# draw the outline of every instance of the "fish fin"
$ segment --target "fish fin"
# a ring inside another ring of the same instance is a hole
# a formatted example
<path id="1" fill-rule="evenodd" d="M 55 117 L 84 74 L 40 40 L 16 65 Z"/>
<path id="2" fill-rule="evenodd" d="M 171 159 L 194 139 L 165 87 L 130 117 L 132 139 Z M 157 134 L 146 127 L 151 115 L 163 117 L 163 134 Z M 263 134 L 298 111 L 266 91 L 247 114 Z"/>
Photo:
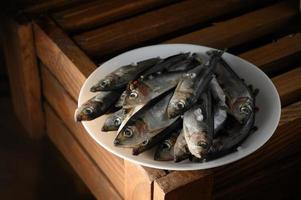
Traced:
<path id="1" fill-rule="evenodd" d="M 248 88 L 253 92 L 254 90 L 253 89 L 253 85 L 251 84 L 247 86 L 249 87 Z"/>
<path id="2" fill-rule="evenodd" d="M 259 91 L 259 89 L 257 88 L 253 90 L 253 95 L 256 97 L 258 95 Z"/>

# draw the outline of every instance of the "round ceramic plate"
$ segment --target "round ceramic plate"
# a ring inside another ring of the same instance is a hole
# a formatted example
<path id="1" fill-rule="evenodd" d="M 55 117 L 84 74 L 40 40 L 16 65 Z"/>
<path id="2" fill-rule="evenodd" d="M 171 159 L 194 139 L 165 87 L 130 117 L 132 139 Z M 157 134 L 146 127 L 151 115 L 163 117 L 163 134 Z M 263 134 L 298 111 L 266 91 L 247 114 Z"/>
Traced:
<path id="1" fill-rule="evenodd" d="M 278 124 L 280 118 L 281 110 L 280 98 L 275 87 L 269 78 L 258 68 L 252 64 L 236 56 L 226 53 L 222 56 L 236 73 L 245 80 L 247 84 L 251 84 L 260 91 L 256 99 L 256 106 L 260 108 L 256 115 L 255 124 L 259 129 L 249 136 L 241 145 L 237 151 L 217 159 L 202 163 L 194 163 L 187 160 L 179 163 L 153 160 L 154 149 L 149 150 L 137 156 L 133 156 L 130 149 L 115 147 L 113 141 L 117 132 L 102 132 L 101 130 L 103 123 L 107 116 L 105 115 L 94 120 L 82 123 L 86 130 L 95 141 L 110 152 L 122 158 L 144 166 L 155 168 L 170 170 L 195 170 L 206 169 L 221 166 L 241 159 L 249 155 L 266 143 L 273 134 Z M 79 106 L 95 94 L 89 91 L 90 87 L 106 75 L 121 66 L 125 65 L 146 59 L 159 56 L 162 58 L 182 52 L 197 52 L 205 54 L 205 52 L 211 49 L 207 47 L 187 44 L 172 44 L 168 45 L 157 45 L 140 48 L 126 52 L 109 60 L 97 68 L 87 79 L 81 89 L 78 102 Z"/>

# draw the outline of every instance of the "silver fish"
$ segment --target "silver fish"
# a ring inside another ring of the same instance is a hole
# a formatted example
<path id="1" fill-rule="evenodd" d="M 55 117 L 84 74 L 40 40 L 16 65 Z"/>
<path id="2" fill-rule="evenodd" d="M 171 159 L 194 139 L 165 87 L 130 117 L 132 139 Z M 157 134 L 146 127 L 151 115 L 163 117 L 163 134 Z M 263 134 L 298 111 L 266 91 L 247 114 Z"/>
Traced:
<path id="1" fill-rule="evenodd" d="M 126 91 L 127 90 L 123 91 L 120 97 L 116 103 L 115 106 L 116 107 L 118 108 L 123 106 L 125 100 L 127 93 L 126 95 Z"/>
<path id="2" fill-rule="evenodd" d="M 143 152 L 151 148 L 156 145 L 161 141 L 165 139 L 165 138 L 170 136 L 174 131 L 179 130 L 179 129 L 181 125 L 182 120 L 178 119 L 178 120 L 173 123 L 173 124 L 166 128 L 158 134 L 154 136 L 149 139 L 144 141 L 138 145 L 133 148 L 132 150 L 132 154 L 134 155 L 138 155 Z"/>
<path id="3" fill-rule="evenodd" d="M 186 142 L 183 130 L 182 128 L 174 146 L 174 160 L 175 162 L 179 162 L 184 160 L 190 157 L 191 154 L 190 153 L 188 149 L 187 142 Z"/>
<path id="4" fill-rule="evenodd" d="M 168 109 L 168 114 L 170 118 L 177 116 L 183 113 L 193 106 L 193 105 L 197 100 L 202 92 L 206 89 L 213 76 L 213 70 L 216 66 L 219 59 L 224 52 L 222 51 L 214 51 L 211 55 L 209 60 L 206 65 L 201 65 L 191 70 L 186 74 L 182 78 L 179 82 L 176 88 L 173 96 L 169 104 Z"/>
<path id="5" fill-rule="evenodd" d="M 161 161 L 170 161 L 174 160 L 174 146 L 178 137 L 180 133 L 181 129 L 179 129 L 181 128 L 173 130 L 173 131 L 169 136 L 169 137 L 162 141 L 158 146 L 154 155 L 154 160 Z"/>
<path id="6" fill-rule="evenodd" d="M 114 90 L 123 88 L 131 81 L 137 78 L 144 71 L 150 68 L 160 61 L 162 59 L 158 58 L 152 58 L 138 62 L 136 65 L 129 65 L 123 66 L 119 68 L 111 73 L 107 75 L 96 84 L 91 87 L 90 90 L 91 92 L 104 91 Z"/>
<path id="7" fill-rule="evenodd" d="M 167 106 L 172 94 L 170 93 L 164 97 L 156 102 L 145 106 L 133 115 L 118 132 L 118 134 L 114 141 L 114 145 L 122 147 L 134 147 L 156 135 L 176 121 L 176 118 L 172 119 L 168 118 L 166 111 Z"/>
<path id="8" fill-rule="evenodd" d="M 205 158 L 211 145 L 213 137 L 213 115 L 212 104 L 211 93 L 207 91 L 207 92 L 203 93 L 201 97 L 201 104 L 196 104 L 189 110 L 184 114 L 183 125 L 183 130 L 184 134 L 190 153 L 194 156 L 198 158 Z"/>
<path id="9" fill-rule="evenodd" d="M 130 108 L 139 105 L 144 105 L 146 104 L 153 99 L 168 91 L 176 86 L 183 73 L 181 72 L 172 72 L 174 73 L 170 73 L 162 74 L 157 76 L 152 79 L 140 80 L 132 82 L 126 91 L 123 107 L 126 108 Z"/>
<path id="10" fill-rule="evenodd" d="M 96 95 L 83 104 L 78 108 L 76 109 L 74 119 L 75 117 L 75 121 L 87 121 L 92 120 L 106 113 L 111 107 L 117 101 L 120 96 L 120 92 L 118 91 L 110 91 L 108 92 L 101 92 Z"/>
<path id="11" fill-rule="evenodd" d="M 117 131 L 119 127 L 125 118 L 127 113 L 130 112 L 126 109 L 121 109 L 108 116 L 103 125 L 102 130 L 102 131 L 106 132 L 107 131 Z"/>
<path id="12" fill-rule="evenodd" d="M 217 80 L 225 92 L 227 105 L 229 108 L 229 113 L 235 117 L 240 123 L 247 121 L 254 111 L 255 104 L 254 99 L 252 92 L 244 82 L 232 69 L 226 62 L 226 61 L 221 58 L 218 65 L 214 71 L 217 77 Z"/>

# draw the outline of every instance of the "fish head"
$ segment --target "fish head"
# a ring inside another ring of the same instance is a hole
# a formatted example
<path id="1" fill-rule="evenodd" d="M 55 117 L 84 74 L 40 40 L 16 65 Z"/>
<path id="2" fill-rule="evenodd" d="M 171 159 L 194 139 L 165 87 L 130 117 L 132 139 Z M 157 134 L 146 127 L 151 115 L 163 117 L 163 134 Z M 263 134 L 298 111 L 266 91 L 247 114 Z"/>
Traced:
<path id="1" fill-rule="evenodd" d="M 131 108 L 136 106 L 138 105 L 145 104 L 147 101 L 147 87 L 142 84 L 137 83 L 135 80 L 134 83 L 130 84 L 127 90 L 126 91 L 126 95 L 123 103 L 123 107 L 127 108 Z"/>
<path id="2" fill-rule="evenodd" d="M 114 145 L 116 146 L 125 147 L 136 147 L 140 144 L 144 142 L 145 143 L 147 143 L 149 138 L 148 138 L 146 133 L 147 131 L 143 122 L 138 122 L 134 123 L 126 124 L 120 131 L 114 141 Z"/>
<path id="3" fill-rule="evenodd" d="M 235 102 L 232 105 L 232 113 L 237 120 L 242 124 L 246 122 L 254 111 L 254 104 L 251 98 L 245 97 L 239 97 L 241 98 L 237 98 Z"/>
<path id="4" fill-rule="evenodd" d="M 113 131 L 117 130 L 119 126 L 120 126 L 122 122 L 122 118 L 120 116 L 116 115 L 112 115 L 108 117 L 104 123 L 102 129 L 102 131 Z"/>
<path id="5" fill-rule="evenodd" d="M 201 131 L 203 132 L 193 133 L 191 135 L 190 141 L 192 141 L 193 142 L 189 145 L 189 149 L 192 154 L 193 155 L 198 158 L 205 158 L 211 145 L 210 142 L 210 140 L 207 133 L 205 131 Z"/>
<path id="6" fill-rule="evenodd" d="M 167 108 L 167 113 L 169 118 L 175 118 L 175 117 L 180 115 L 186 111 L 190 106 L 191 102 L 191 100 L 188 95 L 182 94 L 184 95 L 179 94 L 179 95 L 174 94 L 174 95 L 171 99 Z"/>
<path id="7" fill-rule="evenodd" d="M 113 74 L 110 74 L 104 78 L 100 80 L 97 84 L 93 85 L 90 89 L 91 92 L 104 91 L 112 90 L 118 88 L 118 87 L 120 84 L 120 77 L 112 73 Z"/>
<path id="8" fill-rule="evenodd" d="M 169 161 L 174 159 L 174 147 L 170 140 L 165 140 L 164 142 L 159 145 L 155 153 L 154 158 L 155 160 L 162 161 Z"/>
<path id="9" fill-rule="evenodd" d="M 94 119 L 102 113 L 103 113 L 103 111 L 102 107 L 103 103 L 101 102 L 93 101 L 89 101 L 83 104 L 83 105 L 76 109 L 74 119 L 75 117 L 75 121 L 79 122 L 80 121 L 88 121 Z"/>

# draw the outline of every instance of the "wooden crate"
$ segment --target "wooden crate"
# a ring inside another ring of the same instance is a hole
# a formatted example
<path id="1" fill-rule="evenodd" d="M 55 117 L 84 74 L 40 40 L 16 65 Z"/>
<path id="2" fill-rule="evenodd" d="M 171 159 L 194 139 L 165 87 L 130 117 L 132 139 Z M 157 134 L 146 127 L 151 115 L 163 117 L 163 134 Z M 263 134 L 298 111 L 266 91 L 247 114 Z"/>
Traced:
<path id="1" fill-rule="evenodd" d="M 293 198 L 296 193 L 297 181 L 301 176 L 300 170 L 301 162 L 300 152 L 301 138 L 301 47 L 300 18 L 298 1 L 248 0 L 243 1 L 237 0 L 212 1 L 198 0 L 170 0 L 166 1 L 154 0 L 137 1 L 133 0 L 91 1 L 87 2 L 55 0 L 26 7 L 23 13 L 11 20 L 6 20 L 6 37 L 14 38 L 14 43 L 4 40 L 7 61 L 11 67 L 10 71 L 11 87 L 15 108 L 19 117 L 33 138 L 40 138 L 44 129 L 49 137 L 98 199 L 136 199 L 140 200 L 171 199 L 249 199 L 268 197 L 276 199 Z M 73 116 L 80 88 L 87 77 L 101 62 L 128 49 L 156 43 L 189 43 L 229 49 L 229 51 L 255 64 L 270 77 L 276 86 L 281 98 L 282 112 L 280 124 L 272 138 L 261 148 L 251 155 L 235 163 L 209 170 L 179 172 L 152 169 L 133 164 L 116 157 L 98 145 L 86 132 L 80 123 L 74 123 Z M 293 181 L 295 187 L 286 182 Z"/>

